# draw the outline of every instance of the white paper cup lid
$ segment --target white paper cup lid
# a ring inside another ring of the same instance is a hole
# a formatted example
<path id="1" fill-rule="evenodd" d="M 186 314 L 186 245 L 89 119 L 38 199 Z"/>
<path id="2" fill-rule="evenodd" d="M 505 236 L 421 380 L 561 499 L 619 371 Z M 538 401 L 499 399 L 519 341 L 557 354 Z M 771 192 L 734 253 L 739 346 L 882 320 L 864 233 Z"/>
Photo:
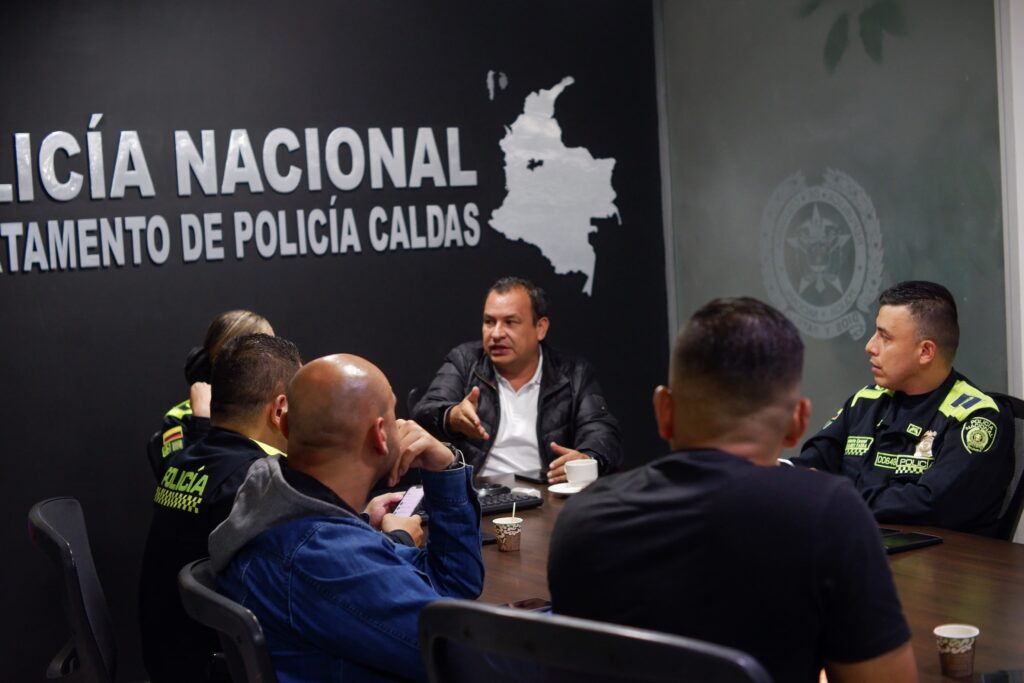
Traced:
<path id="1" fill-rule="evenodd" d="M 504 517 L 500 518 L 497 518 L 492 521 L 496 524 L 513 524 L 522 523 L 523 519 L 518 517 Z"/>
<path id="2" fill-rule="evenodd" d="M 976 638 L 980 633 L 980 629 L 974 626 L 965 624 L 946 624 L 935 627 L 933 634 L 939 637 L 960 639 L 965 638 Z"/>

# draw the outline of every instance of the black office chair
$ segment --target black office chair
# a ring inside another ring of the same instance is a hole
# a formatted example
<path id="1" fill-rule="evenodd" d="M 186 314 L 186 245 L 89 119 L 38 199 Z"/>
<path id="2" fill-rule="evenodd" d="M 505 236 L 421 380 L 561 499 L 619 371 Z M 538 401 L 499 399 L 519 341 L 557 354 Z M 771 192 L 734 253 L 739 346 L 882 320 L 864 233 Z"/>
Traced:
<path id="1" fill-rule="evenodd" d="M 209 558 L 202 558 L 183 567 L 178 576 L 179 588 L 184 609 L 193 619 L 217 631 L 223 648 L 228 670 L 234 683 L 277 683 L 277 679 L 260 624 L 251 611 L 217 592 Z"/>
<path id="2" fill-rule="evenodd" d="M 112 624 L 106 600 L 95 568 L 81 506 L 75 498 L 60 497 L 48 499 L 35 504 L 29 512 L 29 534 L 32 541 L 46 553 L 61 571 L 62 580 L 61 593 L 66 617 L 71 633 L 69 641 L 52 660 L 47 670 L 47 678 L 56 678 L 93 683 L 111 683 L 114 679 L 116 668 L 116 646 Z"/>
<path id="3" fill-rule="evenodd" d="M 429 679 L 433 683 L 466 683 L 484 681 L 488 683 L 521 683 L 525 680 L 564 683 L 621 683 L 627 681 L 666 682 L 771 683 L 771 678 L 754 658 L 739 651 L 684 637 L 581 619 L 500 607 L 461 600 L 445 600 L 432 603 L 423 610 L 419 624 L 419 642 Z"/>
<path id="4" fill-rule="evenodd" d="M 1020 520 L 1022 511 L 1024 507 L 1024 481 L 1021 476 L 1024 471 L 1024 400 L 1005 394 L 990 392 L 989 395 L 995 399 L 1003 408 L 1009 408 L 1014 418 L 1014 468 L 1011 479 L 1004 498 L 997 525 L 997 537 L 1006 540 L 1012 540 Z"/>
<path id="5" fill-rule="evenodd" d="M 407 416 L 411 419 L 414 408 L 425 393 L 423 389 L 419 387 L 415 387 L 408 392 L 406 402 Z"/>

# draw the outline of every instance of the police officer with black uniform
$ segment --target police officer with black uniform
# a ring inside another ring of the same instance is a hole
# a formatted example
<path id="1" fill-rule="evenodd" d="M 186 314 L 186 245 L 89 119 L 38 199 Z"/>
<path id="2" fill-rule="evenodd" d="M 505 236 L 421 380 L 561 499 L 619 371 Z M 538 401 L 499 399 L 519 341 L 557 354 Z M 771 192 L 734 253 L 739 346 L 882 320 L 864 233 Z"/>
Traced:
<path id="1" fill-rule="evenodd" d="M 879 522 L 936 526 L 992 536 L 1012 472 L 1014 431 L 1012 414 L 952 367 L 959 339 L 956 304 L 950 292 L 940 284 L 910 280 L 893 286 L 881 294 L 875 333 L 865 347 L 876 383 L 856 392 L 818 434 L 808 440 L 792 463 L 846 476 L 853 481 Z"/>
<path id="2" fill-rule="evenodd" d="M 288 444 L 279 424 L 286 407 L 285 388 L 301 365 L 298 349 L 289 341 L 263 334 L 254 334 L 235 338 L 224 347 L 213 369 L 215 391 L 211 406 L 212 425 L 206 437 L 182 450 L 175 451 L 167 458 L 163 475 L 154 493 L 153 516 L 146 542 L 140 580 L 140 621 L 144 663 L 153 683 L 213 680 L 212 654 L 220 649 L 215 633 L 190 619 L 182 609 L 177 588 L 177 574 L 185 564 L 208 555 L 207 540 L 211 530 L 228 516 L 235 494 L 252 463 L 268 454 L 279 454 Z"/>
<path id="3" fill-rule="evenodd" d="M 190 350 L 184 364 L 184 376 L 190 388 L 190 397 L 172 407 L 164 414 L 161 429 L 152 435 L 147 445 L 147 455 L 154 475 L 159 482 L 163 479 L 169 456 L 202 439 L 210 429 L 211 374 L 214 361 L 228 342 L 237 337 L 258 333 L 273 336 L 274 332 L 268 320 L 259 314 L 245 310 L 231 310 L 220 313 L 208 326 L 203 344 Z"/>

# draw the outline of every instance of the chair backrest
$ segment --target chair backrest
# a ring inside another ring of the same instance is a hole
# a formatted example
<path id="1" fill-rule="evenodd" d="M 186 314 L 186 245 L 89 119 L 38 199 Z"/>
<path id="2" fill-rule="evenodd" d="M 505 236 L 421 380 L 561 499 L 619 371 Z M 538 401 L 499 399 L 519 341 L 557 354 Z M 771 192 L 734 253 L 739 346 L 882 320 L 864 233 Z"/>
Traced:
<path id="1" fill-rule="evenodd" d="M 1024 480 L 1021 475 L 1024 471 L 1024 400 L 1005 394 L 994 392 L 988 392 L 1002 407 L 1009 407 L 1014 418 L 1014 469 L 1000 512 L 997 528 L 997 537 L 1008 540 L 1013 539 L 1021 518 L 1022 507 L 1024 507 Z M 1024 543 L 1024 537 L 1017 539 Z"/>
<path id="2" fill-rule="evenodd" d="M 408 417 L 411 419 L 413 411 L 415 407 L 424 394 L 424 390 L 420 387 L 415 387 L 409 391 L 407 395 L 406 406 Z"/>
<path id="3" fill-rule="evenodd" d="M 445 600 L 432 603 L 423 610 L 419 624 L 419 642 L 431 683 L 457 683 L 475 681 L 522 683 L 523 679 L 533 681 L 607 683 L 630 681 L 660 682 L 771 683 L 771 678 L 754 658 L 739 651 L 684 637 L 581 619 L 494 606 L 459 600 Z"/>
<path id="4" fill-rule="evenodd" d="M 103 683 L 113 681 L 116 668 L 116 647 L 113 628 L 106 600 L 93 561 L 84 518 L 80 504 L 75 498 L 59 497 L 41 501 L 30 509 L 28 517 L 30 539 L 48 555 L 62 574 L 62 601 L 71 635 L 67 644 L 51 662 L 47 673 L 47 677 Z"/>
<path id="5" fill-rule="evenodd" d="M 277 679 L 260 624 L 251 611 L 217 592 L 214 574 L 209 563 L 209 558 L 202 558 L 183 567 L 178 576 L 179 588 L 184 609 L 195 620 L 217 631 L 222 645 L 230 674 L 234 683 L 277 683 Z"/>

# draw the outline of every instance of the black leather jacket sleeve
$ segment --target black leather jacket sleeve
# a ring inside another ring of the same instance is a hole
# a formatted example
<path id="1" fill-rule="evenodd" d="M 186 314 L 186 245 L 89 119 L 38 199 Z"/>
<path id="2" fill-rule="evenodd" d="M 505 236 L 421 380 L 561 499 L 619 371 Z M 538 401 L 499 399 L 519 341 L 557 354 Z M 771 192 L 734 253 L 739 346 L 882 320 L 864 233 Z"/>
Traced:
<path id="1" fill-rule="evenodd" d="M 447 354 L 443 363 L 423 395 L 412 409 L 411 418 L 437 438 L 449 440 L 452 435 L 448 433 L 445 423 L 446 414 L 449 409 L 463 400 L 468 392 L 466 385 L 474 364 L 472 358 L 461 352 L 462 347 L 456 347 Z"/>
<path id="2" fill-rule="evenodd" d="M 576 390 L 575 425 L 575 437 L 572 444 L 565 444 L 596 459 L 598 463 L 601 474 L 607 474 L 617 469 L 622 457 L 621 435 L 618 422 L 609 410 L 601 388 L 589 364 L 581 363 L 579 370 L 579 382 Z M 542 444 L 542 450 L 549 450 L 549 444 Z"/>

